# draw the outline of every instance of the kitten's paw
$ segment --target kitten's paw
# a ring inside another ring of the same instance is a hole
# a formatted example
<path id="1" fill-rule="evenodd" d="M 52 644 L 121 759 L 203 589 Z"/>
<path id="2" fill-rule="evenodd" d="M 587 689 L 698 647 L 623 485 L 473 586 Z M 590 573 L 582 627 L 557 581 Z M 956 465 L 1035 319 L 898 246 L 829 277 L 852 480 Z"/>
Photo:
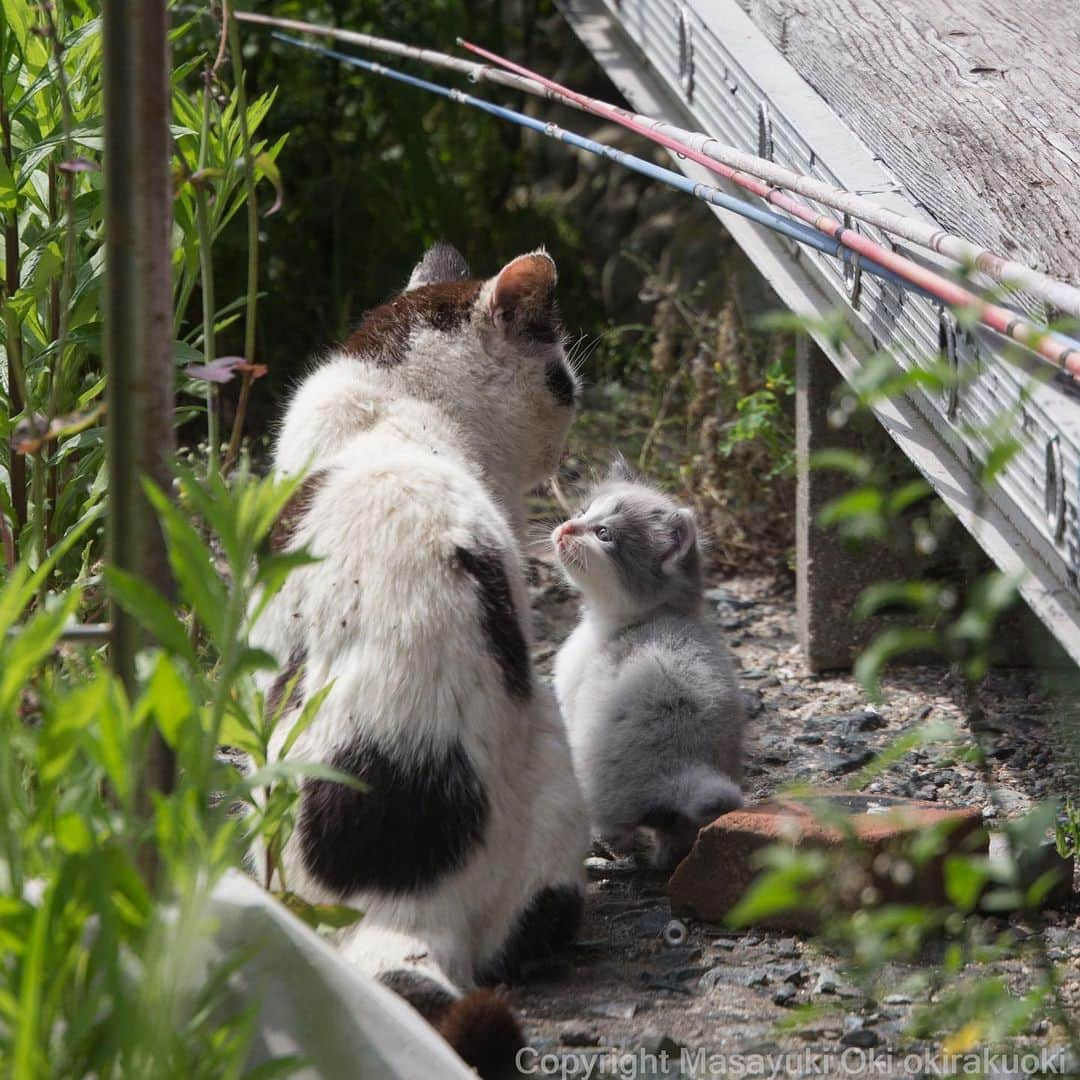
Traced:
<path id="1" fill-rule="evenodd" d="M 610 854 L 622 857 L 633 855 L 637 849 L 638 836 L 636 828 L 609 830 L 597 835 L 594 842 L 600 843 Z"/>

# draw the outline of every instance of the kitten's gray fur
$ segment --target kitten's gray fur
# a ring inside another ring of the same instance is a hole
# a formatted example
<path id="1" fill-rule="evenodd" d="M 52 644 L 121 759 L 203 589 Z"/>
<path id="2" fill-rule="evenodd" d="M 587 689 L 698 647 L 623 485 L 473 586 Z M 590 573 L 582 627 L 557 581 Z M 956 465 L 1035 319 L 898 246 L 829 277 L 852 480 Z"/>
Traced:
<path id="1" fill-rule="evenodd" d="M 631 847 L 639 826 L 655 831 L 654 863 L 668 869 L 686 855 L 701 826 L 741 804 L 743 711 L 730 655 L 718 632 L 701 619 L 703 580 L 693 514 L 638 480 L 620 462 L 593 492 L 586 509 L 554 531 L 553 542 L 567 579 L 583 593 L 583 619 L 556 657 L 555 687 L 568 727 L 576 771 L 588 802 L 593 830 L 618 851 Z"/>

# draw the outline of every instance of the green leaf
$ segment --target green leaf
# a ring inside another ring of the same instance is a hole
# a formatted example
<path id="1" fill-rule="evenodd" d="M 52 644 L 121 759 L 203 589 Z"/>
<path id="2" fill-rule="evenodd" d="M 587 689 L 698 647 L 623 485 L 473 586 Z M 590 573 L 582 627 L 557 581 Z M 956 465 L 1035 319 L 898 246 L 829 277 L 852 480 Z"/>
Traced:
<path id="1" fill-rule="evenodd" d="M 180 510 L 150 480 L 143 480 L 147 496 L 157 512 L 167 539 L 168 556 L 182 597 L 189 603 L 219 649 L 224 649 L 228 644 L 223 640 L 228 597 L 213 561 L 211 553 L 194 528 L 184 517 Z"/>
<path id="2" fill-rule="evenodd" d="M 912 611 L 932 613 L 938 609 L 941 587 L 930 581 L 903 581 L 899 582 L 880 582 L 865 588 L 859 596 L 853 609 L 852 618 L 856 621 L 862 621 L 889 608 L 901 608 Z"/>
<path id="3" fill-rule="evenodd" d="M 876 487 L 861 487 L 828 502 L 819 515 L 820 524 L 825 528 L 854 517 L 879 514 L 882 509 L 884 501 L 882 494 Z"/>
<path id="4" fill-rule="evenodd" d="M 294 893 L 288 892 L 274 894 L 292 913 L 313 928 L 328 927 L 334 929 L 340 929 L 353 925 L 365 917 L 362 911 L 342 904 L 310 903 Z"/>
<path id="5" fill-rule="evenodd" d="M 17 198 L 15 180 L 10 170 L 7 166 L 2 156 L 0 156 L 0 211 L 10 211 L 15 209 L 17 205 Z"/>
<path id="6" fill-rule="evenodd" d="M 309 697 L 303 709 L 290 730 L 282 746 L 280 753 L 280 758 L 286 758 L 299 737 L 315 718 L 321 706 L 332 689 L 334 684 L 331 682 Z M 279 713 L 284 707 L 284 699 Z"/>
<path id="7" fill-rule="evenodd" d="M 878 704 L 882 699 L 880 680 L 883 671 L 888 662 L 896 657 L 910 652 L 935 650 L 938 645 L 937 636 L 930 630 L 914 628 L 895 628 L 886 631 L 876 637 L 860 655 L 855 663 L 853 674 L 866 691 L 871 700 Z"/>
<path id="8" fill-rule="evenodd" d="M 811 468 L 834 470 L 844 472 L 860 480 L 867 480 L 873 472 L 873 463 L 867 456 L 851 451 L 840 449 L 825 449 L 812 454 L 810 460 Z"/>
<path id="9" fill-rule="evenodd" d="M 26 0 L 2 0 L 3 13 L 8 27 L 21 52 L 25 50 L 30 28 L 33 21 L 32 13 Z"/>
<path id="10" fill-rule="evenodd" d="M 163 653 L 158 656 L 154 671 L 147 685 L 146 690 L 139 703 L 139 711 L 151 713 L 164 740 L 174 751 L 180 747 L 184 725 L 196 715 L 195 705 L 187 682 L 183 679 L 168 655 Z"/>
<path id="11" fill-rule="evenodd" d="M 256 578 L 256 584 L 262 587 L 257 604 L 251 614 L 250 619 L 251 625 L 255 625 L 270 602 L 283 586 L 291 573 L 296 570 L 320 562 L 322 557 L 312 555 L 303 550 L 296 550 L 263 557 L 260 561 Z"/>
<path id="12" fill-rule="evenodd" d="M 284 193 L 280 172 L 276 163 L 268 153 L 260 153 L 255 159 L 254 163 L 256 170 L 272 183 L 275 191 L 275 201 L 265 213 L 265 216 L 270 216 L 277 212 L 282 206 Z"/>
<path id="13" fill-rule="evenodd" d="M 33 596 L 49 578 L 59 561 L 76 546 L 90 528 L 104 516 L 104 505 L 97 505 L 87 512 L 52 549 L 42 564 L 32 574 L 24 563 L 18 564 L 0 593 L 0 633 L 5 632 L 11 628 Z"/>
<path id="14" fill-rule="evenodd" d="M 985 869 L 972 856 L 954 855 L 947 855 L 943 863 L 944 884 L 947 897 L 960 911 L 969 912 L 974 910 L 987 880 Z"/>
<path id="15" fill-rule="evenodd" d="M 278 760 L 260 768 L 255 772 L 243 778 L 238 789 L 246 794 L 281 780 L 292 780 L 308 777 L 338 783 L 357 791 L 364 792 L 368 790 L 367 785 L 352 775 L 319 762 Z"/>
<path id="16" fill-rule="evenodd" d="M 992 446 L 986 458 L 982 472 L 982 480 L 984 484 L 989 484 L 1001 473 L 1022 449 L 1022 442 L 1013 436 L 1009 436 L 998 441 Z"/>
<path id="17" fill-rule="evenodd" d="M 84 820 L 79 814 L 72 812 L 63 815 L 56 820 L 54 827 L 54 837 L 59 847 L 68 854 L 83 854 L 92 850 L 94 846 L 94 838 L 90 829 Z"/>
<path id="18" fill-rule="evenodd" d="M 151 586 L 134 575 L 113 566 L 107 566 L 104 572 L 111 594 L 120 606 L 143 626 L 167 652 L 187 660 L 193 667 L 197 667 L 198 661 L 184 626 L 176 616 L 171 605 Z"/>
<path id="19" fill-rule="evenodd" d="M 261 648 L 245 647 L 240 652 L 229 671 L 230 682 L 243 675 L 261 671 L 272 671 L 278 668 L 278 659 L 267 651 Z"/>
<path id="20" fill-rule="evenodd" d="M 63 630 L 78 608 L 82 592 L 73 588 L 54 609 L 40 612 L 23 628 L 6 642 L 0 664 L 0 711 L 12 708 L 16 698 L 57 643 Z"/>
<path id="21" fill-rule="evenodd" d="M 911 506 L 933 494 L 933 490 L 929 484 L 920 478 L 916 478 L 902 485 L 897 489 L 889 494 L 887 501 L 887 509 L 891 516 L 898 516 Z"/>
<path id="22" fill-rule="evenodd" d="M 122 685 L 114 678 L 106 678 L 104 682 L 105 692 L 96 727 L 97 743 L 101 764 L 114 787 L 118 797 L 122 802 L 127 800 L 137 782 L 137 774 L 131 763 L 131 736 L 132 727 L 129 703 Z"/>

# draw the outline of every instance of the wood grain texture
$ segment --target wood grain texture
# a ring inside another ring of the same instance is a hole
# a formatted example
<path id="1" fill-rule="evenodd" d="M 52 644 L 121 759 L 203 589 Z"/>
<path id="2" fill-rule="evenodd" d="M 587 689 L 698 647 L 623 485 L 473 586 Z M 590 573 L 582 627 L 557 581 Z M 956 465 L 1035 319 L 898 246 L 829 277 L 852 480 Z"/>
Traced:
<path id="1" fill-rule="evenodd" d="M 926 210 L 946 229 L 1074 284 L 1080 284 L 1080 0 L 740 0 L 752 20 Z"/>

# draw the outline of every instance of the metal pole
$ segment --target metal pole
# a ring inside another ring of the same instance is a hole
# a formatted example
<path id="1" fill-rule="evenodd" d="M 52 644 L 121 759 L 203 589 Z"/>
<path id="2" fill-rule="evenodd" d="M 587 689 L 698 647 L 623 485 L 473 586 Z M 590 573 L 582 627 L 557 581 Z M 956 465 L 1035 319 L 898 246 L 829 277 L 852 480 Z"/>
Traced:
<path id="1" fill-rule="evenodd" d="M 108 563 L 138 575 L 165 595 L 171 594 L 171 577 L 161 532 L 140 485 L 144 475 L 168 491 L 175 446 L 173 422 L 172 295 L 170 239 L 172 216 L 169 127 L 170 120 L 168 18 L 165 0 L 105 0 L 103 11 L 105 139 L 106 277 L 104 307 L 106 367 L 109 402 L 106 445 L 109 474 L 109 508 L 106 551 Z M 114 604 L 112 611 L 111 664 L 130 691 L 134 681 L 134 658 L 142 636 L 130 617 Z M 170 750 L 155 733 L 148 748 L 143 771 L 143 792 L 171 789 L 175 767 Z"/>

